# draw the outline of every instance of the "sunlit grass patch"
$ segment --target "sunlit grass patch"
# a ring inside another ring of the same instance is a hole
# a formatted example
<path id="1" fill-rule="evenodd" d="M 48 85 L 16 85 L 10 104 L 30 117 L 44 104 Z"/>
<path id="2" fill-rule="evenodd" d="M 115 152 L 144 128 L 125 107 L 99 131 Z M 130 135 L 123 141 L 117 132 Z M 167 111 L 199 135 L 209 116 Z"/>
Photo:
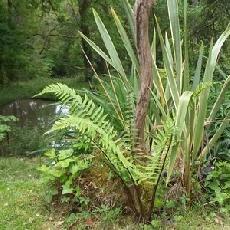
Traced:
<path id="1" fill-rule="evenodd" d="M 82 210 L 82 212 L 70 213 L 65 213 L 61 203 L 59 207 L 54 207 L 45 200 L 44 192 L 48 189 L 40 177 L 39 173 L 36 169 L 40 163 L 39 158 L 30 159 L 28 158 L 2 158 L 0 160 L 0 230 L 45 230 L 68 229 L 70 226 L 73 229 L 127 229 L 140 230 L 144 229 L 148 230 L 157 229 L 174 229 L 178 230 L 197 229 L 208 229 L 213 230 L 226 229 L 230 229 L 230 219 L 226 216 L 219 215 L 217 210 L 208 208 L 197 205 L 197 206 L 184 209 L 179 207 L 169 216 L 163 213 L 154 217 L 151 225 L 137 224 L 132 217 L 121 212 L 117 209 L 112 207 L 107 207 L 103 205 L 93 210 Z"/>
<path id="2" fill-rule="evenodd" d="M 35 169 L 37 166 L 37 162 L 29 161 L 24 161 L 23 159 L 11 158 L 0 158 L 0 202 L 1 206 L 0 215 L 0 229 L 41 229 L 43 224 L 47 217 L 48 213 L 45 207 L 45 203 L 42 197 L 42 193 L 44 186 L 42 182 L 39 178 L 37 173 Z"/>
<path id="3" fill-rule="evenodd" d="M 218 213 L 218 210 L 208 208 L 201 205 L 199 206 L 193 207 L 186 210 L 180 210 L 174 215 L 173 220 L 174 224 L 173 224 L 175 229 L 181 230 L 185 230 L 189 229 L 193 230 L 202 229 L 218 230 L 223 229 L 230 229 L 230 219 L 226 216 L 224 216 Z"/>

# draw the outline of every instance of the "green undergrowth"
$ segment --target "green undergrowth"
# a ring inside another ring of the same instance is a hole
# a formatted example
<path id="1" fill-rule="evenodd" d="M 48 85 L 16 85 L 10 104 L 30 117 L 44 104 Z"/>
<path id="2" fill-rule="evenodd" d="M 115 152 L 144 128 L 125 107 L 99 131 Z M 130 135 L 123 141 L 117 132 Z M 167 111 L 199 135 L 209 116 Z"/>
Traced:
<path id="1" fill-rule="evenodd" d="M 97 207 L 93 210 L 83 210 L 77 213 L 73 211 L 67 213 L 65 207 L 60 204 L 56 206 L 48 203 L 44 194 L 48 189 L 40 177 L 37 169 L 40 164 L 40 158 L 11 158 L 0 158 L 0 202 L 1 206 L 0 215 L 0 230 L 8 230 L 15 229 L 19 230 L 30 229 L 41 230 L 49 229 L 53 230 L 60 229 L 133 229 L 142 229 L 146 230 L 157 229 L 177 229 L 181 230 L 192 229 L 230 229 L 230 220 L 226 217 L 219 215 L 213 207 L 213 210 L 202 205 L 187 209 L 179 208 L 169 216 L 163 213 L 155 215 L 155 219 L 151 225 L 143 225 L 136 224 L 134 220 L 129 216 L 123 214 L 122 208 L 115 208 L 104 205 Z"/>
<path id="2" fill-rule="evenodd" d="M 27 81 L 23 81 L 12 83 L 11 84 L 6 86 L 1 86 L 0 84 L 0 105 L 3 105 L 17 99 L 29 98 L 37 94 L 45 87 L 51 84 L 55 83 L 60 82 L 77 89 L 88 88 L 89 84 L 85 82 L 79 81 L 79 79 L 75 78 L 52 78 L 48 77 L 46 78 L 35 78 L 31 80 Z"/>

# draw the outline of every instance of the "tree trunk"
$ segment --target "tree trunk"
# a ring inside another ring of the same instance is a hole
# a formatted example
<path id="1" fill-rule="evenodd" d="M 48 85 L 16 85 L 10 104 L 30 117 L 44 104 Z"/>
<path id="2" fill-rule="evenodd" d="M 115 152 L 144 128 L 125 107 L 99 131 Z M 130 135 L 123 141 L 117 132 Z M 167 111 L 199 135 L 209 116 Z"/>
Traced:
<path id="1" fill-rule="evenodd" d="M 91 0 L 78 0 L 79 7 L 80 23 L 80 30 L 85 36 L 90 37 L 90 33 L 89 28 L 87 24 L 87 20 L 86 18 L 87 14 L 87 10 L 89 9 L 91 2 Z M 92 74 L 91 67 L 88 61 L 88 60 L 92 61 L 92 51 L 90 47 L 88 45 L 86 41 L 82 38 L 81 39 L 82 48 L 84 51 L 82 55 L 84 62 L 84 70 L 85 80 L 86 82 L 90 82 L 92 79 Z M 86 55 L 87 57 L 84 56 Z"/>
<path id="2" fill-rule="evenodd" d="M 154 0 L 136 0 L 134 11 L 135 15 L 136 44 L 137 48 L 139 61 L 140 65 L 140 84 L 141 86 L 136 108 L 136 115 L 135 124 L 137 131 L 137 144 L 142 150 L 146 150 L 144 142 L 144 135 L 145 121 L 150 100 L 151 91 L 152 83 L 152 60 L 151 47 L 149 39 L 149 18 L 152 7 L 154 3 Z"/>

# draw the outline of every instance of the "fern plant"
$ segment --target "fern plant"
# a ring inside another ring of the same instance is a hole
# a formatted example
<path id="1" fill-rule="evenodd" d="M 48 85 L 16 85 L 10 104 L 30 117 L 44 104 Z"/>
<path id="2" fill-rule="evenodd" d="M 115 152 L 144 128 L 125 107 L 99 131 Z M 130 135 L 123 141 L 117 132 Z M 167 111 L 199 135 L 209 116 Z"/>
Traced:
<path id="1" fill-rule="evenodd" d="M 172 119 L 167 119 L 164 126 L 159 131 L 155 139 L 154 146 L 155 150 L 153 154 L 149 156 L 137 156 L 132 153 L 134 148 L 133 143 L 133 136 L 131 132 L 133 123 L 133 115 L 128 113 L 124 114 L 125 119 L 123 120 L 125 124 L 123 131 L 117 130 L 109 120 L 109 116 L 102 107 L 97 105 L 86 95 L 83 97 L 78 94 L 73 90 L 62 84 L 56 84 L 49 86 L 42 91 L 41 94 L 51 93 L 55 94 L 62 103 L 68 105 L 70 108 L 70 114 L 65 117 L 59 119 L 48 133 L 58 132 L 66 129 L 77 131 L 76 137 L 72 137 L 72 142 L 77 142 L 78 138 L 78 135 L 87 139 L 91 142 L 95 149 L 99 149 L 110 167 L 121 180 L 129 197 L 132 201 L 134 211 L 142 218 L 149 218 L 152 213 L 153 206 L 152 205 L 153 201 L 149 204 L 150 208 L 146 208 L 146 200 L 143 201 L 138 191 L 140 189 L 149 194 L 149 191 L 144 191 L 147 190 L 154 191 L 153 198 L 155 200 L 155 194 L 161 175 L 172 140 L 172 135 L 174 131 Z"/>

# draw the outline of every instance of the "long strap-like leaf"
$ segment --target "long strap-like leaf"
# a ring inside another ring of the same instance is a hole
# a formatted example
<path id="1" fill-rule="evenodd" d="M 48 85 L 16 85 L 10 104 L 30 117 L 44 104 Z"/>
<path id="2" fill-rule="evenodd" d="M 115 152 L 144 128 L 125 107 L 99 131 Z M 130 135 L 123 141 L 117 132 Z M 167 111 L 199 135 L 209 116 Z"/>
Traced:
<path id="1" fill-rule="evenodd" d="M 132 32 L 133 40 L 135 41 L 136 34 L 135 33 L 134 17 L 134 13 L 132 8 L 128 1 L 129 0 L 120 0 L 125 11 L 127 16 L 130 28 Z"/>
<path id="2" fill-rule="evenodd" d="M 204 47 L 203 43 L 202 42 L 200 49 L 198 61 L 197 60 L 197 65 L 195 73 L 193 80 L 193 84 L 192 89 L 195 90 L 200 83 L 201 76 L 201 72 L 203 59 Z"/>
<path id="3" fill-rule="evenodd" d="M 167 79 L 171 95 L 173 99 L 175 107 L 177 108 L 179 101 L 179 92 L 175 79 L 173 69 L 172 63 L 170 61 L 170 54 L 168 49 L 167 51 L 165 44 L 164 46 L 164 41 L 159 24 L 158 23 L 156 18 L 157 30 L 161 45 L 163 56 L 165 67 L 167 74 Z"/>
<path id="4" fill-rule="evenodd" d="M 208 121 L 212 121 L 214 118 L 217 112 L 222 104 L 223 103 L 226 92 L 229 90 L 230 86 L 230 75 L 226 80 L 217 99 L 211 111 L 209 116 Z"/>
<path id="5" fill-rule="evenodd" d="M 183 83 L 183 78 L 182 74 L 183 70 L 182 57 L 182 50 L 181 43 L 180 28 L 179 17 L 178 4 L 177 0 L 167 0 L 168 11 L 169 15 L 171 32 L 173 40 L 174 47 L 175 53 L 175 59 L 177 78 L 177 85 L 180 92 L 181 94 Z"/>
<path id="6" fill-rule="evenodd" d="M 183 132 L 186 126 L 185 125 L 185 120 L 188 110 L 189 103 L 192 96 L 192 92 L 187 91 L 183 93 L 179 100 L 179 103 L 176 115 L 176 121 L 175 126 L 176 132 L 173 138 L 174 143 L 173 144 L 171 147 L 169 157 L 168 176 L 167 180 L 168 182 L 172 174 L 177 157 L 179 153 L 178 148 L 179 147 L 182 135 Z"/>
<path id="7" fill-rule="evenodd" d="M 115 22 L 116 25 L 121 38 L 123 42 L 124 46 L 127 51 L 130 58 L 132 62 L 132 64 L 138 72 L 139 68 L 138 66 L 139 66 L 138 62 L 137 57 L 132 47 L 132 45 L 128 36 L 118 16 L 114 10 L 112 8 L 111 11 L 114 18 Z"/>
<path id="8" fill-rule="evenodd" d="M 208 98 L 210 91 L 210 86 L 209 86 L 201 92 L 200 98 L 199 101 L 199 110 L 197 118 L 195 125 L 194 139 L 193 154 L 194 157 L 197 156 L 203 136 L 203 132 L 205 120 L 207 112 Z M 224 43 L 229 36 L 230 34 L 230 23 L 227 28 L 217 41 L 215 45 L 211 50 L 208 60 L 204 76 L 203 82 L 206 83 L 211 82 L 213 79 L 213 74 L 216 67 L 217 62 L 217 58 Z"/>

